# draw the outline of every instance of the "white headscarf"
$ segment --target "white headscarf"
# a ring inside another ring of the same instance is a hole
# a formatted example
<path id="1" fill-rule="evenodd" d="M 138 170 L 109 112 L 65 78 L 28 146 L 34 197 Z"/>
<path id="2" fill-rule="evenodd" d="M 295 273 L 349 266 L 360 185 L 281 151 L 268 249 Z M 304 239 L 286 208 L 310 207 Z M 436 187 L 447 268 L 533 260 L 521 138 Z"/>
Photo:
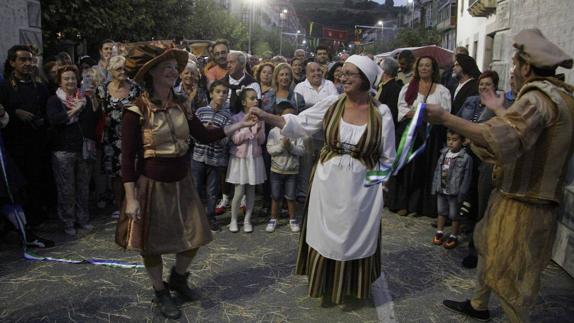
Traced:
<path id="1" fill-rule="evenodd" d="M 351 55 L 344 63 L 350 63 L 356 66 L 359 70 L 365 74 L 370 83 L 372 88 L 375 88 L 379 82 L 382 76 L 383 72 L 381 68 L 372 60 L 368 56 L 355 55 Z"/>

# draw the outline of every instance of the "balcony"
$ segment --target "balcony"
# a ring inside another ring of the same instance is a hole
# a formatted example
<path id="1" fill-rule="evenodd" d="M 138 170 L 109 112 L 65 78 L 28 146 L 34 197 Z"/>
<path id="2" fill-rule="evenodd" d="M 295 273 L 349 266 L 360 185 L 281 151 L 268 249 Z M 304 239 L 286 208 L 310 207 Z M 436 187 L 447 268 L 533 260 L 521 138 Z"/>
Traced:
<path id="1" fill-rule="evenodd" d="M 437 31 L 441 32 L 455 28 L 456 28 L 457 21 L 457 17 L 455 16 L 449 16 L 448 18 L 438 22 L 438 23 L 436 26 Z"/>
<path id="2" fill-rule="evenodd" d="M 469 14 L 475 17 L 487 17 L 492 14 L 496 12 L 496 0 L 468 0 L 468 10 Z"/>

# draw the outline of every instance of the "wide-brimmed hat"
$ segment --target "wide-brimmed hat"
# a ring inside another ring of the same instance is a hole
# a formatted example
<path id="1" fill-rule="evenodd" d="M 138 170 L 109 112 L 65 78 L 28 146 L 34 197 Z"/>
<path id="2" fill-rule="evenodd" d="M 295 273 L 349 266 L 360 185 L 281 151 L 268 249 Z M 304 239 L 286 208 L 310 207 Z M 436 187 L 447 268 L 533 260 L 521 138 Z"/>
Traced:
<path id="1" fill-rule="evenodd" d="M 181 73 L 184 69 L 187 63 L 189 55 L 186 51 L 172 48 L 166 49 L 151 45 L 140 45 L 132 48 L 128 53 L 125 66 L 130 75 L 134 75 L 133 79 L 140 84 L 143 80 L 146 73 L 159 63 L 169 59 L 176 59 L 178 66 L 178 72 Z"/>

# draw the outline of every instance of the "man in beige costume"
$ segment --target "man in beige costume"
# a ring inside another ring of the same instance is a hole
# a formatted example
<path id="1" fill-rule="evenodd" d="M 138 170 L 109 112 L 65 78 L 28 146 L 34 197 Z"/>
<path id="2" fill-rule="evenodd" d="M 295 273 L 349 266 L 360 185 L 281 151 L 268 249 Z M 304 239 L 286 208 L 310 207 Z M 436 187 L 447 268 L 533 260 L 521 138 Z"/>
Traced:
<path id="1" fill-rule="evenodd" d="M 472 140 L 472 149 L 481 159 L 494 165 L 493 181 L 496 187 L 491 194 L 485 217 L 476 225 L 475 242 L 479 255 L 477 288 L 472 299 L 461 302 L 446 300 L 442 303 L 449 309 L 482 320 L 489 319 L 488 303 L 491 290 L 498 296 L 505 314 L 511 322 L 529 322 L 528 309 L 535 304 L 540 285 L 540 274 L 549 262 L 555 237 L 556 215 L 563 190 L 563 183 L 568 161 L 574 149 L 574 108 L 573 87 L 553 77 L 557 67 L 572 68 L 573 60 L 559 48 L 544 37 L 537 28 L 520 31 L 514 38 L 515 53 L 511 72 L 515 80 L 514 89 L 518 93 L 516 101 L 506 111 L 502 108 L 504 98 L 492 92 L 481 95 L 486 106 L 495 112 L 497 116 L 484 123 L 474 124 L 449 114 L 439 107 L 431 105 L 427 106 L 427 115 L 431 123 L 442 124 Z"/>

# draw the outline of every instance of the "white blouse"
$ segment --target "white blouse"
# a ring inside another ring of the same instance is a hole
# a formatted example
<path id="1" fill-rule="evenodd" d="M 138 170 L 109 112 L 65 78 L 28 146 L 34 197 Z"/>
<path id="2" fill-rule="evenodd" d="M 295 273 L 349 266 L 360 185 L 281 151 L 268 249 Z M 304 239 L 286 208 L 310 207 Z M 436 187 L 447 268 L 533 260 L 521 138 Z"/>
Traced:
<path id="1" fill-rule="evenodd" d="M 426 103 L 434 104 L 438 104 L 445 110 L 449 112 L 451 111 L 451 96 L 450 92 L 447 88 L 440 84 L 436 84 L 434 92 L 428 96 Z M 405 99 L 406 92 L 409 84 L 405 84 L 401 90 L 399 95 L 398 106 L 398 120 L 402 121 L 407 113 L 412 109 L 417 107 L 419 103 L 424 102 L 424 94 L 418 93 L 417 97 L 411 106 L 408 105 Z"/>
<path id="2" fill-rule="evenodd" d="M 380 186 L 363 187 L 363 183 L 368 169 L 357 159 L 352 158 L 348 153 L 334 157 L 324 163 L 319 163 L 316 169 L 311 189 L 307 219 L 307 231 L 306 242 L 324 257 L 341 261 L 345 261 L 364 258 L 373 255 L 376 250 L 383 207 L 383 192 Z M 284 136 L 294 138 L 312 135 L 322 129 L 324 116 L 329 107 L 337 101 L 338 96 L 329 96 L 298 115 L 283 115 L 286 123 L 281 132 Z M 379 164 L 389 165 L 394 161 L 395 155 L 394 126 L 389 108 L 381 103 L 378 108 L 382 116 L 382 128 Z M 366 125 L 353 125 L 342 120 L 339 124 L 339 135 L 341 144 L 350 148 L 357 145 L 366 128 Z"/>

